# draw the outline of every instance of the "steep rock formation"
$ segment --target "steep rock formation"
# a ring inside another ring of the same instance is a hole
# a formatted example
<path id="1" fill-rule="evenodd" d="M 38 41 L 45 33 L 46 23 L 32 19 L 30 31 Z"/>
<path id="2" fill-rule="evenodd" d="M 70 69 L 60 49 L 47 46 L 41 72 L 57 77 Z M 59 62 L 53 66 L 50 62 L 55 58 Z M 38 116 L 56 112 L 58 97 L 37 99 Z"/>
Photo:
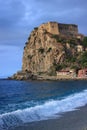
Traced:
<path id="1" fill-rule="evenodd" d="M 48 32 L 47 31 L 46 29 L 42 28 L 35 28 L 31 33 L 30 37 L 28 39 L 24 48 L 23 59 L 23 63 L 22 70 L 25 71 L 30 71 L 34 73 L 49 73 L 54 65 L 60 64 L 60 65 L 65 63 L 66 65 L 66 59 L 70 56 L 72 57 L 77 55 L 78 51 L 77 50 L 77 45 L 81 43 L 78 43 L 78 39 L 77 38 L 67 37 L 66 37 L 62 35 L 55 35 Z M 76 45 L 72 44 L 69 43 L 70 40 L 74 41 Z"/>
<path id="2" fill-rule="evenodd" d="M 65 52 L 64 50 L 64 46 L 62 46 L 60 42 L 59 45 L 56 41 L 56 39 L 52 38 L 51 37 L 48 33 L 44 32 L 44 30 L 34 30 L 31 34 L 29 40 L 26 45 L 24 51 L 23 59 L 23 63 L 22 70 L 25 71 L 32 71 L 33 73 L 42 72 L 47 72 L 50 68 L 51 67 L 53 66 L 54 61 L 56 61 L 58 63 L 64 61 L 64 59 L 65 55 L 64 57 Z"/>
<path id="3" fill-rule="evenodd" d="M 79 66 L 77 65 L 80 63 L 76 62 L 79 57 L 80 52 L 84 51 L 83 50 L 82 41 L 83 37 L 81 34 L 79 38 L 78 39 L 79 33 L 77 36 L 77 30 L 76 28 L 76 33 L 75 35 L 71 35 L 71 33 L 67 35 L 67 32 L 65 35 L 60 33 L 59 35 L 55 34 L 55 29 L 54 31 L 54 35 L 51 28 L 51 32 L 47 30 L 49 29 L 48 28 L 45 28 L 45 24 L 43 27 L 42 25 L 39 27 L 34 29 L 31 33 L 28 39 L 28 40 L 25 45 L 23 55 L 22 69 L 22 73 L 29 74 L 27 73 L 32 73 L 34 75 L 46 74 L 47 75 L 56 75 L 56 71 L 63 68 L 67 67 L 71 67 L 72 65 L 70 61 L 72 57 L 74 61 L 75 60 L 73 63 L 73 65 Z M 12 77 L 20 77 L 20 75 L 24 76 L 21 74 L 18 76 L 18 74 L 16 74 Z M 52 25 L 53 27 L 53 24 Z"/>

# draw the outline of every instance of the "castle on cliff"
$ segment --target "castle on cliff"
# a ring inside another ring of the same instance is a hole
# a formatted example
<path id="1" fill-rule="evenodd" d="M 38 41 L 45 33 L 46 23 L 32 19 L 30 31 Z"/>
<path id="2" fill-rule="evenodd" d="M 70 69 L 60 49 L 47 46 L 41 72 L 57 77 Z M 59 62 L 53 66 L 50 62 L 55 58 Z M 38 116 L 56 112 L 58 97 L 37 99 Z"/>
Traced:
<path id="1" fill-rule="evenodd" d="M 43 29 L 52 34 L 56 35 L 60 35 L 69 36 L 81 39 L 84 37 L 83 35 L 78 33 L 78 26 L 74 24 L 65 24 L 54 22 L 47 22 L 49 23 L 40 24 L 42 25 L 38 28 L 42 30 Z"/>
<path id="2" fill-rule="evenodd" d="M 54 22 L 49 22 L 42 24 L 38 27 L 35 27 L 33 31 L 31 33 L 25 45 L 23 55 L 22 69 L 23 70 L 19 71 L 12 76 L 11 79 L 21 79 L 19 80 L 28 79 L 52 79 L 52 76 L 54 76 L 54 79 L 67 78 L 73 78 L 77 76 L 77 72 L 75 69 L 71 69 L 74 67 L 75 68 L 79 67 L 82 68 L 82 64 L 79 62 L 82 56 L 87 49 L 86 46 L 84 49 L 83 43 L 84 35 L 79 33 L 78 28 L 78 26 L 74 24 L 65 24 Z M 83 70 L 83 69 L 79 71 L 78 76 L 79 77 L 86 75 L 87 69 Z"/>

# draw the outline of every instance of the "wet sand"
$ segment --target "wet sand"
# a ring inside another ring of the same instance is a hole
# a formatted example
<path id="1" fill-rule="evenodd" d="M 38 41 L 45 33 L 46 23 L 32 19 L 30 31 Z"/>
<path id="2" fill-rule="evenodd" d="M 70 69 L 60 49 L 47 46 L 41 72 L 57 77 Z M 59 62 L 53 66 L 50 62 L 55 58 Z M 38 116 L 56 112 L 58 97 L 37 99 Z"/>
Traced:
<path id="1" fill-rule="evenodd" d="M 87 104 L 86 106 L 79 108 L 78 109 L 78 110 L 70 112 L 69 112 L 62 114 L 62 117 L 55 119 L 51 119 L 43 121 L 41 121 L 30 123 L 27 124 L 13 129 L 9 129 L 12 130 L 87 130 Z"/>

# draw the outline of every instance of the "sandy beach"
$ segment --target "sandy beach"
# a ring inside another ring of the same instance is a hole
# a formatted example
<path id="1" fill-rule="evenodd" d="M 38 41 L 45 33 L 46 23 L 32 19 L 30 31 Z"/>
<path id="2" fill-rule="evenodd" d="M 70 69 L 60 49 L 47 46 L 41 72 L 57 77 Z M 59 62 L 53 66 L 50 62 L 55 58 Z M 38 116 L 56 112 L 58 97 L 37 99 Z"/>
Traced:
<path id="1" fill-rule="evenodd" d="M 13 129 L 9 129 L 12 130 L 87 130 L 87 104 L 86 106 L 79 108 L 75 111 L 69 112 L 62 114 L 60 118 L 55 119 L 51 119 L 43 121 L 41 121 L 30 123 L 27 124 Z"/>

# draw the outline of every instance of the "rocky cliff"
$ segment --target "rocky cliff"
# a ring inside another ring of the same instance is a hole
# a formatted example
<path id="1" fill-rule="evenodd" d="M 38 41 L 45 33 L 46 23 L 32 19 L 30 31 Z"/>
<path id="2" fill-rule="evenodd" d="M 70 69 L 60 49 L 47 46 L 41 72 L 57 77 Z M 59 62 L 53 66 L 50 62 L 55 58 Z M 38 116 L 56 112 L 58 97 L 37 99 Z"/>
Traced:
<path id="1" fill-rule="evenodd" d="M 56 75 L 56 71 L 66 68 L 76 68 L 81 66 L 79 60 L 81 56 L 81 55 L 85 49 L 84 48 L 82 44 L 82 42 L 83 38 L 79 38 L 71 35 L 67 35 L 67 36 L 63 34 L 62 36 L 62 34 L 56 35 L 58 34 L 53 34 L 49 32 L 44 28 L 43 28 L 37 27 L 39 28 L 34 28 L 34 29 L 31 33 L 28 39 L 28 40 L 25 45 L 23 55 L 22 70 L 20 75 L 24 76 L 24 74 L 28 74 L 28 72 L 30 77 L 30 74 L 37 75 L 47 75 L 51 76 Z M 16 74 L 16 78 L 17 76 L 19 74 Z"/>

